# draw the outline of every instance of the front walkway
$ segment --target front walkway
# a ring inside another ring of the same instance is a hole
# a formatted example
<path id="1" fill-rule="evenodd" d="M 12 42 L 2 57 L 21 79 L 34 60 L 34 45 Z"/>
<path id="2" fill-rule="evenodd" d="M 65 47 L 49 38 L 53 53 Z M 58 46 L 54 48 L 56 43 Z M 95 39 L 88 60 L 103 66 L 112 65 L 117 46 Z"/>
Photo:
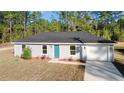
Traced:
<path id="1" fill-rule="evenodd" d="M 65 63 L 65 61 L 61 61 L 57 59 L 53 59 L 48 62 L 50 63 L 54 63 L 65 64 L 78 65 L 86 66 L 85 65 L 85 63 L 77 62 L 66 61 Z"/>
<path id="2" fill-rule="evenodd" d="M 84 80 L 87 81 L 117 81 L 124 80 L 123 76 L 121 75 L 119 71 L 115 68 L 113 64 L 109 62 L 100 62 L 88 61 L 87 63 L 86 61 L 85 69 Z"/>

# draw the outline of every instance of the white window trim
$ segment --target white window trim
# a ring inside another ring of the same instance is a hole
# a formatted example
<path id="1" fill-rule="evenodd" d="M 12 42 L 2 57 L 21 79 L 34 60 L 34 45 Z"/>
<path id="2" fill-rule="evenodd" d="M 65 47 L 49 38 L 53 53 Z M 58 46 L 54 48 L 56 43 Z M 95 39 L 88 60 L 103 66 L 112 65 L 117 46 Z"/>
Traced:
<path id="1" fill-rule="evenodd" d="M 47 55 L 48 53 L 48 47 L 49 46 L 45 45 L 47 48 L 46 51 L 47 49 L 47 53 L 44 54 L 43 51 L 44 50 L 43 47 L 44 45 L 42 45 L 42 53 L 43 55 Z"/>
<path id="2" fill-rule="evenodd" d="M 69 50 L 70 57 L 71 56 L 75 56 L 76 54 L 76 45 L 70 45 Z M 75 55 L 71 54 L 71 47 L 70 49 L 71 46 L 75 46 L 75 54 L 73 54 Z"/>

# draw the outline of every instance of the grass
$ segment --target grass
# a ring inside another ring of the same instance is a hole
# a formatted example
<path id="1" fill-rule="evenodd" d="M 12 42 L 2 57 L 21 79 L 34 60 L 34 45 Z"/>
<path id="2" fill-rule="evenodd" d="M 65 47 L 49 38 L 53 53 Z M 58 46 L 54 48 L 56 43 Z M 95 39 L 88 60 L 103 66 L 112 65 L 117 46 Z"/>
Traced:
<path id="1" fill-rule="evenodd" d="M 82 82 L 84 75 L 84 66 L 75 65 L 59 64 L 49 63 L 45 61 L 39 61 L 33 60 L 35 61 L 29 61 L 18 58 L 15 58 L 13 55 L 13 50 L 9 50 L 1 52 L 2 55 L 0 57 L 0 80 L 19 80 L 23 81 L 21 80 L 41 81 L 45 80 L 49 81 L 54 80 L 62 81 L 81 80 Z"/>

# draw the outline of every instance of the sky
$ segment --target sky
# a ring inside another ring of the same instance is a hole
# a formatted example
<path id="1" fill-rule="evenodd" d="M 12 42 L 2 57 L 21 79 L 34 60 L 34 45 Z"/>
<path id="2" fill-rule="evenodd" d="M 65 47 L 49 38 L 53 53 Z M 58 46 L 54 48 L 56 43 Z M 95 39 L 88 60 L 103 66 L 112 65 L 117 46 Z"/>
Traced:
<path id="1" fill-rule="evenodd" d="M 43 11 L 42 14 L 43 18 L 44 18 L 50 21 L 53 19 L 57 19 L 58 21 L 59 17 L 55 12 L 49 11 Z"/>
<path id="2" fill-rule="evenodd" d="M 52 19 L 57 19 L 58 20 L 59 19 L 59 16 L 55 13 L 55 11 L 42 11 L 42 16 L 44 19 L 47 19 L 48 21 L 51 21 Z M 124 12 L 121 13 L 124 14 Z M 116 19 L 116 18 L 115 19 Z M 116 20 L 117 21 L 117 20 Z"/>

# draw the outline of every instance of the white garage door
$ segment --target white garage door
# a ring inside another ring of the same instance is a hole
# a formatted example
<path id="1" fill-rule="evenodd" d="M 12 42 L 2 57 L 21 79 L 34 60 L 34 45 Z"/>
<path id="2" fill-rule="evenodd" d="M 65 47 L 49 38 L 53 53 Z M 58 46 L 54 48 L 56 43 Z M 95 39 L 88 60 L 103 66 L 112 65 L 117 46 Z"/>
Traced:
<path id="1" fill-rule="evenodd" d="M 108 54 L 107 47 L 105 46 L 88 46 L 86 47 L 87 55 L 87 60 L 92 60 L 97 61 L 95 60 L 102 61 L 107 61 L 108 59 Z"/>

